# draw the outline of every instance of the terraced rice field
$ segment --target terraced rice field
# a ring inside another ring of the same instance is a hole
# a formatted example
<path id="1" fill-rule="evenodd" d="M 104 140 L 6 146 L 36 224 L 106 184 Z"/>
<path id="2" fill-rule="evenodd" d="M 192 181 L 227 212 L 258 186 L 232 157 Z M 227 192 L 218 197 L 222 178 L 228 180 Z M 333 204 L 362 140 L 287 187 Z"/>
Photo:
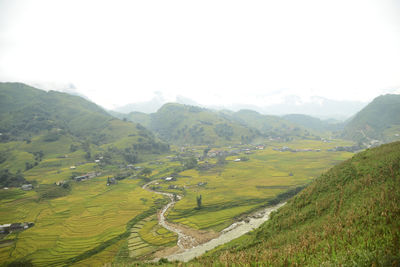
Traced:
<path id="1" fill-rule="evenodd" d="M 153 215 L 141 221 L 131 228 L 131 234 L 128 240 L 129 257 L 134 258 L 139 258 L 145 256 L 165 247 L 172 246 L 176 245 L 177 240 L 177 236 L 173 233 L 158 225 L 158 221 L 155 215 Z"/>
<path id="2" fill-rule="evenodd" d="M 144 190 L 138 185 L 138 181 L 128 179 L 121 181 L 116 185 L 106 187 L 106 177 L 98 177 L 91 180 L 74 184 L 71 194 L 60 198 L 38 202 L 35 193 L 31 191 L 26 193 L 25 198 L 9 199 L 3 199 L 0 208 L 0 223 L 30 221 L 35 222 L 35 226 L 18 234 L 18 238 L 14 246 L 0 247 L 1 262 L 9 262 L 19 258 L 25 258 L 38 265 L 56 265 L 96 247 L 100 244 L 119 235 L 125 231 L 127 222 L 149 208 L 155 200 L 161 197 Z M 143 199 L 147 200 L 145 205 Z"/>
<path id="3" fill-rule="evenodd" d="M 94 255 L 91 257 L 87 259 L 78 262 L 70 266 L 79 267 L 86 267 L 110 265 L 114 262 L 114 258 L 118 257 L 118 253 L 125 240 L 121 240 L 113 245 L 108 247 L 99 253 Z"/>

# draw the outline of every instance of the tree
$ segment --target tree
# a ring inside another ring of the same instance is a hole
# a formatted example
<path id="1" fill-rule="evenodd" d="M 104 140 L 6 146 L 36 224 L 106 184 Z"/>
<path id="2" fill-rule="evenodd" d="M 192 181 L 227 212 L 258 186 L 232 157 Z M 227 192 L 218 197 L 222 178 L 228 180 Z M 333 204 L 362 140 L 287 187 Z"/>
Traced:
<path id="1" fill-rule="evenodd" d="M 223 137 L 227 140 L 231 140 L 231 138 L 234 134 L 234 132 L 233 128 L 229 125 L 225 123 L 221 124 L 217 124 L 214 128 L 215 133 L 219 136 L 222 137 Z"/>
<path id="2" fill-rule="evenodd" d="M 219 165 L 223 165 L 227 163 L 226 162 L 225 156 L 219 156 L 217 160 L 217 164 Z"/>
<path id="3" fill-rule="evenodd" d="M 204 149 L 203 153 L 203 157 L 206 158 L 208 154 L 208 153 L 211 149 L 212 148 L 207 148 L 205 149 Z"/>
<path id="4" fill-rule="evenodd" d="M 85 159 L 88 160 L 90 160 L 91 156 L 91 155 L 90 151 L 87 151 L 85 155 Z"/>
<path id="5" fill-rule="evenodd" d="M 144 168 L 141 172 L 140 174 L 146 176 L 150 176 L 152 172 L 152 169 L 148 168 Z"/>
<path id="6" fill-rule="evenodd" d="M 184 168 L 187 169 L 192 169 L 196 167 L 198 163 L 196 158 L 192 157 L 191 158 L 184 160 L 183 165 Z"/>
<path id="7" fill-rule="evenodd" d="M 74 152 L 78 150 L 79 147 L 77 145 L 73 144 L 71 144 L 70 147 L 70 152 Z"/>
<path id="8" fill-rule="evenodd" d="M 196 197 L 197 205 L 197 209 L 201 209 L 202 205 L 202 195 Z"/>

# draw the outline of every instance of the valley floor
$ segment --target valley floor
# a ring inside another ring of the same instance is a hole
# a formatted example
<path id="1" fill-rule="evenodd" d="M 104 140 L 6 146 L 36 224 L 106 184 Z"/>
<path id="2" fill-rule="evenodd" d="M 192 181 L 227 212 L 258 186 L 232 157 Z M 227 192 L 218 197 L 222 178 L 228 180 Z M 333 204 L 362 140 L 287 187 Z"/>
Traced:
<path id="1" fill-rule="evenodd" d="M 100 169 L 96 164 L 90 163 L 79 166 L 81 170 L 102 172 L 100 176 L 81 182 L 74 182 L 68 194 L 53 198 L 40 198 L 40 189 L 52 184 L 70 175 L 69 162 L 60 166 L 54 163 L 64 159 L 48 160 L 50 167 L 42 171 L 33 169 L 30 176 L 39 182 L 39 187 L 31 191 L 23 191 L 17 188 L 0 189 L 0 224 L 12 222 L 35 222 L 34 226 L 26 230 L 9 234 L 3 237 L 4 242 L 0 245 L 0 262 L 7 264 L 13 262 L 28 262 L 40 266 L 46 265 L 51 266 L 63 265 L 90 266 L 109 263 L 120 264 L 127 264 L 163 256 L 175 250 L 178 237 L 174 232 L 159 226 L 156 215 L 157 211 L 167 203 L 169 197 L 182 197 L 164 214 L 168 222 L 195 231 L 200 231 L 217 234 L 236 221 L 244 219 L 247 215 L 268 205 L 274 204 L 287 197 L 284 193 L 306 185 L 323 172 L 338 163 L 351 157 L 353 153 L 333 150 L 337 146 L 344 146 L 352 144 L 339 140 L 329 142 L 301 140 L 287 143 L 272 141 L 265 141 L 262 147 L 246 146 L 213 148 L 214 152 L 222 151 L 233 152 L 226 156 L 224 162 L 213 156 L 201 159 L 194 168 L 182 170 L 182 162 L 176 160 L 177 155 L 184 160 L 196 156 L 202 156 L 205 147 L 194 147 L 178 148 L 170 155 L 166 155 L 135 165 L 141 169 L 148 168 L 153 170 L 149 177 L 139 175 L 139 171 L 135 171 L 133 175 L 107 186 L 108 178 L 113 176 L 120 170 L 113 168 Z M 142 185 L 153 180 L 152 190 L 170 193 L 168 197 L 143 189 Z M 197 200 L 201 196 L 200 206 Z M 169 251 L 163 254 L 159 251 Z"/>

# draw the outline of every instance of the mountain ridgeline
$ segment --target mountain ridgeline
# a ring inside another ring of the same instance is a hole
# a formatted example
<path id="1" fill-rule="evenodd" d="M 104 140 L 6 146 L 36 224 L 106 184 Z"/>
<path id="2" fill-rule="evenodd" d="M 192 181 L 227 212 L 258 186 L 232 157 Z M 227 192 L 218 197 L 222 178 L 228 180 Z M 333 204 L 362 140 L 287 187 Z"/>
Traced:
<path id="1" fill-rule="evenodd" d="M 300 114 L 290 114 L 282 116 L 264 115 L 252 110 L 242 110 L 235 112 L 225 110 L 217 111 L 199 107 L 174 103 L 165 104 L 157 112 L 150 114 L 135 112 L 127 114 L 112 112 L 112 114 L 120 119 L 124 118 L 143 125 L 154 132 L 164 141 L 176 144 L 218 144 L 239 142 L 250 143 L 262 138 L 274 138 L 286 141 L 294 138 L 307 139 L 317 139 L 321 136 L 330 136 L 355 141 L 361 146 L 367 147 L 374 145 L 400 140 L 400 95 L 385 95 L 378 97 L 349 120 L 344 122 L 333 120 L 322 120 L 311 116 Z"/>
<path id="2" fill-rule="evenodd" d="M 361 152 L 350 159 L 334 167 L 316 179 L 298 195 L 288 201 L 286 205 L 271 215 L 270 219 L 255 231 L 227 244 L 213 252 L 196 260 L 191 265 L 207 266 L 214 265 L 235 265 L 239 266 L 251 264 L 270 266 L 397 266 L 400 262 L 400 234 L 398 230 L 400 226 L 400 141 Z"/>
<path id="3" fill-rule="evenodd" d="M 128 114 L 118 114 L 118 118 L 126 118 L 134 122 L 142 124 L 158 135 L 162 140 L 176 144 L 215 145 L 234 143 L 251 143 L 264 138 L 277 138 L 283 140 L 290 140 L 295 137 L 300 138 L 315 138 L 312 132 L 301 126 L 277 116 L 262 115 L 257 112 L 249 110 L 243 110 L 238 112 L 222 111 L 215 111 L 194 106 L 173 103 L 169 103 L 161 107 L 156 113 L 148 114 L 137 112 L 132 112 Z"/>

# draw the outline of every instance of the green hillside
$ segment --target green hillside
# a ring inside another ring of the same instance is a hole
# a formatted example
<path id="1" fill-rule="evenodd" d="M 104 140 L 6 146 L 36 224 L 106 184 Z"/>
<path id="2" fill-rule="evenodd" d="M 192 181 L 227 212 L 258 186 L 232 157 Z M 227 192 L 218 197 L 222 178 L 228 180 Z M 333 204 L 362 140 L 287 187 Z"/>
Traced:
<path id="1" fill-rule="evenodd" d="M 217 145 L 233 143 L 248 143 L 256 140 L 262 136 L 258 131 L 238 123 L 234 120 L 217 112 L 195 106 L 185 105 L 174 103 L 168 103 L 161 107 L 156 113 L 148 114 L 137 112 L 133 112 L 126 115 L 127 119 L 143 125 L 153 131 L 161 139 L 167 142 L 181 145 L 185 144 L 200 145 Z"/>
<path id="2" fill-rule="evenodd" d="M 238 143 L 252 143 L 256 142 L 262 138 L 278 138 L 282 140 L 290 140 L 294 138 L 316 138 L 313 134 L 302 126 L 276 116 L 262 115 L 254 111 L 248 110 L 242 110 L 238 112 L 222 111 L 215 111 L 198 107 L 173 103 L 169 103 L 160 108 L 156 113 L 148 114 L 138 112 L 134 112 L 124 115 L 119 114 L 118 117 L 124 117 L 131 121 L 141 124 L 150 129 L 165 141 L 177 144 L 212 145 L 216 145 Z"/>
<path id="3" fill-rule="evenodd" d="M 72 134 L 76 136 L 91 136 L 95 135 L 96 131 L 103 129 L 112 118 L 100 107 L 80 97 L 53 91 L 46 92 L 20 83 L 0 83 L 0 130 L 3 140 L 17 140 L 22 137 L 27 137 L 47 130 L 58 129 Z"/>
<path id="4" fill-rule="evenodd" d="M 271 219 L 265 223 L 257 230 L 236 240 L 209 254 L 198 259 L 193 264 L 201 266 L 220 265 L 306 266 L 398 266 L 400 262 L 400 189 L 400 142 L 388 144 L 356 154 L 354 157 L 334 167 L 314 181 L 300 193 L 289 201 L 286 205 L 271 215 Z"/>
<path id="5" fill-rule="evenodd" d="M 114 166 L 118 164 L 128 164 L 135 163 L 153 154 L 162 153 L 169 150 L 169 145 L 159 142 L 152 133 L 140 125 L 114 118 L 97 105 L 80 97 L 53 91 L 46 92 L 20 83 L 0 83 L 0 169 L 3 175 L 1 186 L 16 186 L 9 180 L 13 177 L 24 176 L 28 179 L 48 183 L 47 176 L 50 172 L 60 172 L 59 169 L 83 163 L 93 163 L 100 158 L 103 166 Z M 61 175 L 52 175 L 54 179 L 63 179 L 71 175 L 71 170 Z M 84 169 L 88 172 L 94 166 Z"/>
<path id="6" fill-rule="evenodd" d="M 368 144 L 380 141 L 381 143 L 388 142 L 400 139 L 400 95 L 389 94 L 383 95 L 376 98 L 356 115 L 346 126 L 343 133 L 343 137 L 349 139 Z"/>

